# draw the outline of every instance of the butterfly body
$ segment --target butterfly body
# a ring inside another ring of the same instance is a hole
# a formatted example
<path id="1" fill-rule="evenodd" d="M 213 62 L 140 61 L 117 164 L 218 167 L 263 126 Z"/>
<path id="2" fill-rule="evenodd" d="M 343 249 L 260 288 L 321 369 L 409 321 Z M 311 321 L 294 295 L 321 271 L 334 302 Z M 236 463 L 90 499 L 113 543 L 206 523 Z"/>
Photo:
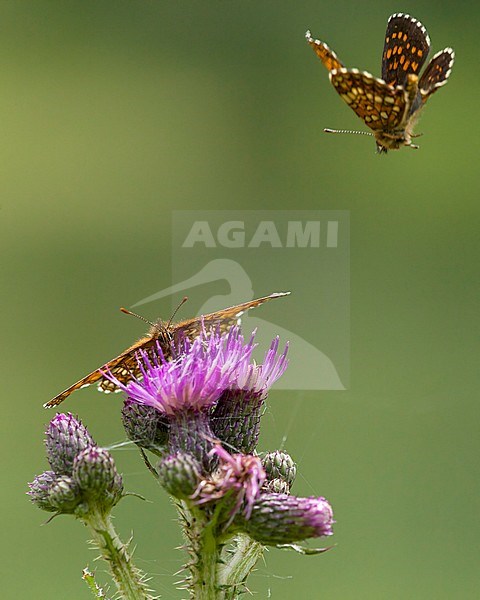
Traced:
<path id="1" fill-rule="evenodd" d="M 385 152 L 389 150 L 399 149 L 402 145 L 416 147 L 412 142 L 413 128 L 419 116 L 422 107 L 418 89 L 418 76 L 410 74 L 404 87 L 398 86 L 394 89 L 386 89 L 384 83 L 367 72 L 362 72 L 356 69 L 338 69 L 334 75 L 330 74 L 330 78 L 337 91 L 344 100 L 364 121 L 373 130 L 379 152 Z"/>
<path id="2" fill-rule="evenodd" d="M 365 123 L 372 131 L 375 138 L 378 152 L 382 153 L 405 146 L 418 148 L 412 141 L 414 126 L 424 105 L 431 95 L 447 82 L 454 60 L 454 51 L 450 48 L 446 48 L 434 55 L 421 76 L 420 71 L 427 58 L 430 46 L 430 40 L 425 28 L 420 22 L 408 15 L 397 12 L 388 19 L 382 62 L 382 80 L 367 72 L 356 69 L 347 69 L 325 42 L 313 39 L 309 31 L 306 35 L 308 42 L 329 72 L 330 81 L 340 96 Z"/>
<path id="3" fill-rule="evenodd" d="M 67 398 L 72 392 L 98 382 L 98 390 L 107 393 L 119 390 L 112 381 L 105 377 L 105 371 L 109 372 L 123 384 L 141 375 L 137 359 L 137 352 L 143 351 L 149 354 L 154 352 L 158 342 L 166 359 L 171 358 L 172 344 L 185 337 L 193 339 L 199 335 L 203 327 L 208 330 L 212 327 L 218 327 L 222 331 L 227 331 L 239 322 L 241 315 L 246 311 L 272 299 L 288 295 L 291 292 L 279 292 L 212 313 L 173 324 L 160 319 L 152 325 L 147 333 L 120 354 L 106 363 L 101 367 L 90 373 L 57 395 L 44 405 L 45 409 L 57 406 Z"/>

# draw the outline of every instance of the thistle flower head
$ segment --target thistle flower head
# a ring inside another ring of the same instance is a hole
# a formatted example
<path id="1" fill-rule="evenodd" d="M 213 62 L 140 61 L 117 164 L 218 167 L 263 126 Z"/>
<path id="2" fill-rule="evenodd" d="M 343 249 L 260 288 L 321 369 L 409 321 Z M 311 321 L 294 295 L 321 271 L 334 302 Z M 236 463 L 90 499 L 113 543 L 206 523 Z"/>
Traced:
<path id="1" fill-rule="evenodd" d="M 214 409 L 211 420 L 212 430 L 227 448 L 233 448 L 246 454 L 252 454 L 257 446 L 264 403 L 270 388 L 286 369 L 288 363 L 287 358 L 288 344 L 281 355 L 277 355 L 279 343 L 278 336 L 272 342 L 266 353 L 262 364 L 246 361 L 241 362 L 235 371 L 229 388 L 225 390 L 218 400 Z"/>
<path id="2" fill-rule="evenodd" d="M 282 353 L 278 356 L 279 340 L 278 335 L 272 342 L 269 348 L 266 352 L 262 364 L 258 365 L 254 363 L 243 362 L 237 366 L 234 381 L 235 388 L 246 390 L 253 393 L 260 393 L 265 397 L 269 390 L 285 371 L 288 365 L 287 355 L 288 349 L 288 342 Z"/>
<path id="3" fill-rule="evenodd" d="M 134 380 L 124 385 L 109 373 L 109 377 L 119 388 L 124 390 L 130 400 L 148 406 L 152 406 L 169 417 L 182 410 L 203 410 L 213 405 L 223 391 L 229 387 L 234 379 L 237 370 L 244 370 L 243 364 L 249 362 L 254 347 L 253 338 L 246 344 L 238 328 L 234 326 L 228 334 L 222 334 L 218 331 L 204 332 L 192 342 L 187 338 L 181 340 L 175 350 L 173 360 L 166 361 L 158 344 L 158 357 L 151 358 L 143 351 L 139 352 L 138 362 L 141 373 L 141 380 Z"/>
<path id="4" fill-rule="evenodd" d="M 213 501 L 217 501 L 228 496 L 233 501 L 229 513 L 229 519 L 224 527 L 228 527 L 238 512 L 242 511 L 244 518 L 249 519 L 256 499 L 265 480 L 266 475 L 259 458 L 251 455 L 237 454 L 231 455 L 218 443 L 211 452 L 219 458 L 219 468 L 210 481 L 201 483 L 193 496 L 198 504 L 205 504 Z"/>

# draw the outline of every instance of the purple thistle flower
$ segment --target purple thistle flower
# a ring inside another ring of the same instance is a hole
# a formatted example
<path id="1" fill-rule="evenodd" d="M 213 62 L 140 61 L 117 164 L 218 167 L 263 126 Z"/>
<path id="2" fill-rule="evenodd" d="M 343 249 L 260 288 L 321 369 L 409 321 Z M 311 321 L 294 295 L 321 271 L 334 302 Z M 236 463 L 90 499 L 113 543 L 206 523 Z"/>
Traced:
<path id="1" fill-rule="evenodd" d="M 128 402 L 154 408 L 167 418 L 168 453 L 175 455 L 179 452 L 190 453 L 203 467 L 206 474 L 212 470 L 215 462 L 209 454 L 214 436 L 210 428 L 209 410 L 216 402 L 224 390 L 230 386 L 237 369 L 245 362 L 249 362 L 254 347 L 253 338 L 246 345 L 238 327 L 233 327 L 228 334 L 222 334 L 218 331 L 204 332 L 192 342 L 187 338 L 181 339 L 173 350 L 173 359 L 167 362 L 158 344 L 156 354 L 139 353 L 137 358 L 141 376 L 137 379 L 122 385 L 111 373 L 107 375 L 118 387 L 126 392 Z"/>
<path id="2" fill-rule="evenodd" d="M 236 370 L 234 384 L 236 388 L 243 390 L 247 390 L 252 393 L 260 393 L 265 397 L 272 386 L 281 376 L 285 371 L 288 365 L 287 355 L 288 349 L 288 342 L 286 345 L 283 353 L 277 356 L 279 344 L 279 337 L 277 336 L 272 342 L 264 357 L 263 363 L 259 365 L 243 362 L 239 364 Z"/>
<path id="3" fill-rule="evenodd" d="M 107 374 L 111 381 L 126 393 L 130 400 L 144 405 L 151 406 L 170 417 L 181 411 L 197 410 L 202 411 L 214 404 L 224 390 L 231 385 L 237 370 L 245 371 L 244 363 L 249 362 L 254 346 L 252 338 L 248 344 L 244 344 L 244 339 L 238 328 L 234 326 L 227 335 L 216 332 L 204 332 L 192 342 L 188 339 L 182 340 L 176 349 L 174 360 L 166 361 L 158 345 L 158 358 L 150 358 L 147 353 L 141 351 L 138 361 L 142 380 L 133 380 L 125 385 L 117 380 L 113 375 Z"/>
<path id="4" fill-rule="evenodd" d="M 173 360 L 166 360 L 159 344 L 155 353 L 139 352 L 137 356 L 140 376 L 126 384 L 119 381 L 110 373 L 105 374 L 113 383 L 127 394 L 127 404 L 154 408 L 166 418 L 166 451 L 171 454 L 186 452 L 192 454 L 203 467 L 206 475 L 215 467 L 218 457 L 208 454 L 212 447 L 212 439 L 218 438 L 237 449 L 247 453 L 253 452 L 257 442 L 260 415 L 263 401 L 270 387 L 287 367 L 286 350 L 277 357 L 278 338 L 273 341 L 261 366 L 252 362 L 252 353 L 255 347 L 253 334 L 247 343 L 237 327 L 232 327 L 228 333 L 221 333 L 219 329 L 202 332 L 194 341 L 183 337 L 172 350 Z M 143 438 L 145 427 L 142 423 L 135 425 L 136 416 L 132 413 L 128 430 L 140 432 L 139 438 Z M 218 410 L 212 414 L 211 408 L 216 406 Z M 238 437 L 239 423 L 242 438 Z M 228 431 L 232 431 L 234 435 L 230 436 Z"/>
<path id="5" fill-rule="evenodd" d="M 265 472 L 258 457 L 240 454 L 230 455 L 219 443 L 211 450 L 210 454 L 217 456 L 220 462 L 217 471 L 210 480 L 201 482 L 192 498 L 200 505 L 219 500 L 231 495 L 234 506 L 229 506 L 229 518 L 224 528 L 229 526 L 238 512 L 242 509 L 242 513 L 245 519 L 249 520 L 255 502 L 266 477 Z"/>
<path id="6" fill-rule="evenodd" d="M 246 454 L 252 454 L 257 446 L 259 435 L 260 423 L 264 402 L 270 388 L 284 372 L 288 364 L 287 357 L 288 343 L 281 355 L 277 355 L 280 338 L 276 337 L 265 354 L 263 363 L 259 365 L 250 362 L 243 362 L 238 365 L 230 387 L 226 389 L 218 401 L 212 414 L 212 429 L 215 434 L 227 447 Z"/>

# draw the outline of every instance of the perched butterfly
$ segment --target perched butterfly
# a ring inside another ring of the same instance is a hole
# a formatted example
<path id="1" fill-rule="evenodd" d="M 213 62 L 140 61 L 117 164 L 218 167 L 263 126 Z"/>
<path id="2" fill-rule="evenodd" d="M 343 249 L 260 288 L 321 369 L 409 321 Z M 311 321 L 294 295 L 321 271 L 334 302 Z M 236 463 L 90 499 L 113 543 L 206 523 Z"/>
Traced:
<path id="1" fill-rule="evenodd" d="M 249 309 L 254 308 L 272 299 L 288 295 L 291 292 L 279 292 L 209 314 L 184 321 L 177 324 L 160 320 L 152 324 L 147 334 L 117 356 L 98 369 L 87 375 L 47 402 L 43 407 L 50 408 L 57 406 L 62 402 L 73 392 L 98 381 L 98 390 L 109 394 L 117 389 L 114 383 L 104 376 L 105 371 L 109 371 L 120 382 L 125 383 L 140 375 L 140 371 L 135 354 L 141 349 L 148 353 L 154 350 L 158 341 L 166 358 L 171 357 L 171 345 L 183 337 L 191 339 L 197 338 L 204 326 L 207 330 L 212 327 L 219 327 L 221 331 L 227 331 L 233 326 L 237 324 L 242 314 Z M 122 309 L 123 312 L 137 316 L 129 311 Z"/>
<path id="2" fill-rule="evenodd" d="M 448 47 L 434 55 L 421 76 L 420 71 L 427 58 L 430 47 L 430 39 L 424 26 L 417 20 L 407 14 L 395 13 L 388 19 L 382 62 L 382 79 L 376 78 L 368 72 L 345 68 L 334 52 L 323 42 L 313 39 L 308 30 L 306 36 L 308 42 L 329 72 L 330 81 L 343 99 L 374 133 L 324 129 L 330 133 L 355 133 L 375 136 L 378 152 L 382 153 L 405 146 L 419 148 L 412 143 L 414 126 L 421 109 L 432 94 L 447 82 L 454 60 L 454 50 Z"/>

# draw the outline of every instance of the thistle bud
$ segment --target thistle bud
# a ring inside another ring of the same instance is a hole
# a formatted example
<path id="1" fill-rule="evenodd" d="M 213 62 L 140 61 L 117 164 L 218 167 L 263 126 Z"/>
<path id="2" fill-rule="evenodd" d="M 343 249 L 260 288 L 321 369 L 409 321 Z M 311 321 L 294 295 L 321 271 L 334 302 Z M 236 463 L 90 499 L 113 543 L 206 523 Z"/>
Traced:
<path id="1" fill-rule="evenodd" d="M 73 478 L 87 498 L 95 499 L 106 508 L 110 508 L 115 505 L 122 496 L 123 488 L 123 484 L 121 476 L 117 472 L 113 458 L 109 452 L 105 449 L 96 447 L 90 447 L 79 454 L 75 459 L 73 469 Z"/>
<path id="2" fill-rule="evenodd" d="M 45 441 L 48 460 L 53 471 L 58 475 L 66 475 L 71 476 L 75 457 L 86 448 L 96 445 L 93 439 L 84 425 L 70 413 L 65 414 L 59 413 L 52 419 L 47 428 Z"/>
<path id="3" fill-rule="evenodd" d="M 39 508 L 51 512 L 55 512 L 57 509 L 52 503 L 50 499 L 50 491 L 56 479 L 56 474 L 52 471 L 47 471 L 37 476 L 32 482 L 28 484 L 30 489 L 27 493 L 30 497 L 31 501 Z"/>
<path id="4" fill-rule="evenodd" d="M 160 456 L 168 440 L 168 422 L 164 415 L 158 410 L 151 406 L 139 404 L 130 400 L 127 398 L 122 409 L 122 421 L 128 438 L 140 447 L 151 451 Z"/>
<path id="5" fill-rule="evenodd" d="M 277 478 L 275 479 L 265 481 L 264 485 L 261 490 L 267 493 L 288 494 L 290 493 L 290 487 L 288 483 L 282 479 Z"/>
<path id="6" fill-rule="evenodd" d="M 322 497 L 301 498 L 284 494 L 270 494 L 266 493 L 260 495 L 254 502 L 252 511 L 249 519 L 244 519 L 241 527 L 254 539 L 266 545 L 286 544 L 301 541 L 308 538 L 332 535 L 333 512 L 330 505 L 326 499 Z"/>
<path id="7" fill-rule="evenodd" d="M 284 481 L 290 490 L 296 476 L 296 465 L 290 455 L 282 451 L 274 451 L 266 454 L 262 459 L 262 464 L 266 472 L 268 481 L 279 479 Z"/>
<path id="8" fill-rule="evenodd" d="M 67 514 L 73 513 L 78 504 L 82 501 L 82 497 L 79 487 L 71 477 L 67 476 L 59 476 L 54 482 L 49 491 L 49 499 L 52 506 L 54 506 L 57 512 Z"/>
<path id="9" fill-rule="evenodd" d="M 190 455 L 183 452 L 178 452 L 177 454 L 168 456 L 159 461 L 157 467 L 157 471 L 159 475 L 159 481 L 169 494 L 180 499 L 185 499 L 191 496 L 195 491 L 201 479 L 201 465 Z"/>

